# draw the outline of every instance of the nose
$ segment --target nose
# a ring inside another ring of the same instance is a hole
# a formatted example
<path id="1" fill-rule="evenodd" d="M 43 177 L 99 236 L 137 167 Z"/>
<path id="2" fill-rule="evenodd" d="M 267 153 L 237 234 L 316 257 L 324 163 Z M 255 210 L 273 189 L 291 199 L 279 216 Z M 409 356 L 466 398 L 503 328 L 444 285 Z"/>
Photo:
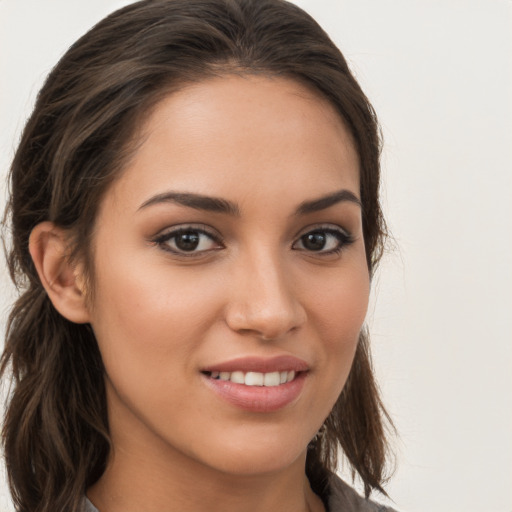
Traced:
<path id="1" fill-rule="evenodd" d="M 225 314 L 226 322 L 231 329 L 241 334 L 251 334 L 265 340 L 276 340 L 303 325 L 306 320 L 306 312 L 294 288 L 292 277 L 278 257 L 268 255 L 264 255 L 260 253 L 248 261 L 240 262 L 232 274 L 230 300 Z"/>

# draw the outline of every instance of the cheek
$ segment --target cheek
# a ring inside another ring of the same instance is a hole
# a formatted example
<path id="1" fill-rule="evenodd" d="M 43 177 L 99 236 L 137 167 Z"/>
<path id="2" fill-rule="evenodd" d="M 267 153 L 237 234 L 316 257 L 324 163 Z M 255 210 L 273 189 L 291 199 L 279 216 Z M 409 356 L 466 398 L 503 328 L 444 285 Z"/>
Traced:
<path id="1" fill-rule="evenodd" d="M 362 327 L 366 316 L 369 298 L 369 278 L 366 266 L 352 266 L 351 272 L 346 272 L 341 276 L 327 280 L 324 284 L 323 289 L 312 294 L 312 299 L 317 306 L 310 311 L 312 324 L 316 325 L 322 348 L 318 353 L 319 365 L 322 369 L 323 376 L 322 383 L 323 389 L 322 396 L 329 397 L 325 402 L 332 406 L 341 392 L 348 376 L 352 364 Z"/>
<path id="2" fill-rule="evenodd" d="M 187 272 L 173 271 L 171 266 L 164 263 L 150 265 L 132 253 L 130 258 L 119 257 L 107 259 L 101 254 L 97 255 L 96 285 L 94 303 L 93 325 L 108 374 L 141 373 L 140 378 L 149 373 L 159 371 L 166 364 L 163 375 L 181 370 L 177 363 L 187 364 L 208 324 L 215 318 L 218 299 L 212 291 L 216 288 L 206 281 L 208 276 L 198 275 L 192 280 Z M 169 362 L 177 364 L 171 370 Z M 185 366 L 181 371 L 187 371 Z"/>
<path id="3" fill-rule="evenodd" d="M 316 305 L 313 314 L 317 317 L 316 322 L 325 333 L 324 340 L 335 345 L 340 345 L 357 337 L 365 320 L 369 299 L 369 277 L 365 266 L 354 266 L 350 271 L 344 272 L 341 277 L 333 277 L 325 280 L 324 285 L 311 294 L 312 300 Z"/>

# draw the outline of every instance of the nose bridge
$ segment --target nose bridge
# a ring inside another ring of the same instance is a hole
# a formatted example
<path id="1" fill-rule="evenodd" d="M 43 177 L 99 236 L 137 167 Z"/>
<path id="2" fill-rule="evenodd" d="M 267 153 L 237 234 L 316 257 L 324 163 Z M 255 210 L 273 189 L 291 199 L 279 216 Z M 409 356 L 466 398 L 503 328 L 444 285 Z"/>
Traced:
<path id="1" fill-rule="evenodd" d="M 265 339 L 276 339 L 299 326 L 305 321 L 305 312 L 295 292 L 291 275 L 287 268 L 283 257 L 275 248 L 260 245 L 253 250 L 247 252 L 239 260 L 234 276 L 233 291 L 228 322 L 232 328 L 238 331 L 250 331 Z"/>

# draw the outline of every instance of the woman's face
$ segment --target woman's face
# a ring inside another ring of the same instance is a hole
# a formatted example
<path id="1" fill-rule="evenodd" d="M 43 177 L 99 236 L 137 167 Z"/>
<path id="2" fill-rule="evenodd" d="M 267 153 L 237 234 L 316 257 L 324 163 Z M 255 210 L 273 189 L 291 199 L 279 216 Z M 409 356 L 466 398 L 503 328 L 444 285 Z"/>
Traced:
<path id="1" fill-rule="evenodd" d="M 98 341 L 106 371 L 107 398 L 114 451 L 165 465 L 168 460 L 238 474 L 253 474 L 279 470 L 300 459 L 341 392 L 350 369 L 367 306 L 369 285 L 361 218 L 358 159 L 351 137 L 333 108 L 327 102 L 294 81 L 280 78 L 227 76 L 189 86 L 161 101 L 145 124 L 142 141 L 130 163 L 105 196 L 97 218 L 94 248 L 95 285 L 90 320 Z"/>

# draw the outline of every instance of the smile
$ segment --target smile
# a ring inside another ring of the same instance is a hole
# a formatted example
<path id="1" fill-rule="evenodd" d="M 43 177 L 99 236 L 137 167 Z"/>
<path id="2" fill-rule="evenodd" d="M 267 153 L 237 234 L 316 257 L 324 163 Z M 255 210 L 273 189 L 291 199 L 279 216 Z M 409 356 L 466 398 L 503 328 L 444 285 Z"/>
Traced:
<path id="1" fill-rule="evenodd" d="M 255 413 L 267 413 L 274 412 L 292 405 L 300 396 L 307 380 L 311 367 L 306 361 L 290 355 L 282 355 L 269 358 L 253 357 L 244 357 L 212 364 L 211 366 L 201 369 L 203 380 L 207 387 L 225 403 L 227 402 L 232 407 Z"/>
<path id="2" fill-rule="evenodd" d="M 205 373 L 212 379 L 224 381 L 229 381 L 238 384 L 243 384 L 247 386 L 258 386 L 273 387 L 288 383 L 294 380 L 296 375 L 296 371 L 290 370 L 292 371 L 277 371 L 265 373 L 251 371 L 245 372 L 241 371 L 227 372 L 214 371 Z"/>

